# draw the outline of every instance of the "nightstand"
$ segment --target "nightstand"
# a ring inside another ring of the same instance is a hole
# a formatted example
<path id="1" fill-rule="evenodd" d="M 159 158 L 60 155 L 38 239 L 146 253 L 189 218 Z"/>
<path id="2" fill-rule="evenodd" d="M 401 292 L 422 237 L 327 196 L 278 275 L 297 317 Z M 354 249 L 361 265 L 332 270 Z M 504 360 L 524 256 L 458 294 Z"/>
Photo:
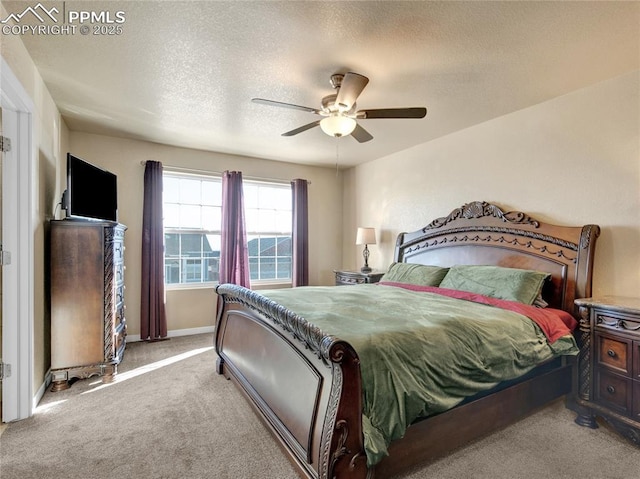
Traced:
<path id="1" fill-rule="evenodd" d="M 352 270 L 334 270 L 335 276 L 335 285 L 349 285 L 371 283 L 377 283 L 381 279 L 385 272 L 373 271 L 368 273 Z"/>
<path id="2" fill-rule="evenodd" d="M 577 299 L 575 302 L 580 312 L 580 330 L 578 338 L 581 350 L 578 360 L 578 392 L 576 400 L 578 407 L 577 423 L 589 427 L 596 427 L 595 416 L 602 417 L 618 431 L 640 447 L 640 298 L 611 297 Z"/>

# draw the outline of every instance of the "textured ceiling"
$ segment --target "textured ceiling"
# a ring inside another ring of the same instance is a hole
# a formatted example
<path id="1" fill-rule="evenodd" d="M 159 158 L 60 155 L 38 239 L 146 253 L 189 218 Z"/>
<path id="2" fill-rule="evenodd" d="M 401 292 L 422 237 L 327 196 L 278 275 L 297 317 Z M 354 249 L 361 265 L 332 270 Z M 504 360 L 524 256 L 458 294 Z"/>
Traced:
<path id="1" fill-rule="evenodd" d="M 295 1 L 186 1 L 89 1 L 41 2 L 74 10 L 126 12 L 121 35 L 23 35 L 23 40 L 70 129 L 140 139 L 186 147 L 308 164 L 334 165 L 338 142 L 341 166 L 353 165 L 378 158 L 640 68 L 640 2 L 517 2 L 361 1 L 357 2 Z M 361 145 L 350 137 L 335 140 L 316 128 L 290 138 L 280 134 L 319 118 L 310 113 L 253 104 L 253 96 L 318 108 L 322 97 L 333 92 L 328 79 L 334 72 L 356 71 L 371 79 L 358 101 L 359 109 L 427 106 L 427 118 L 420 120 L 360 120 L 375 139 Z M 7 12 L 18 12 L 37 2 L 1 2 Z"/>

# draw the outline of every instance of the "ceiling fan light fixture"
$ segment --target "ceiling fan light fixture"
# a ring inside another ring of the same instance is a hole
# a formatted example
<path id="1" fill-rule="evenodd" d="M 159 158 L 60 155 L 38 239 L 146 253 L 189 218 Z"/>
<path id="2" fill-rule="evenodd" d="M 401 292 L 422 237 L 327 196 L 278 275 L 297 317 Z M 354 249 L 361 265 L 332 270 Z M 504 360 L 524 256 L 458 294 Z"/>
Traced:
<path id="1" fill-rule="evenodd" d="M 335 74 L 331 76 L 331 84 L 337 92 L 322 97 L 320 109 L 293 104 L 259 98 L 252 98 L 253 102 L 262 104 L 299 110 L 315 114 L 323 118 L 286 132 L 281 135 L 287 137 L 293 136 L 319 126 L 325 134 L 334 137 L 351 136 L 359 143 L 364 143 L 373 139 L 372 135 L 355 120 L 384 119 L 416 119 L 425 117 L 427 112 L 425 107 L 390 108 L 358 110 L 356 102 L 369 81 L 368 77 L 352 72 L 348 72 L 344 74 Z"/>
<path id="2" fill-rule="evenodd" d="M 330 136 L 338 137 L 347 136 L 353 132 L 357 124 L 356 120 L 349 117 L 338 115 L 332 115 L 322 119 L 320 122 L 320 126 L 323 132 Z"/>

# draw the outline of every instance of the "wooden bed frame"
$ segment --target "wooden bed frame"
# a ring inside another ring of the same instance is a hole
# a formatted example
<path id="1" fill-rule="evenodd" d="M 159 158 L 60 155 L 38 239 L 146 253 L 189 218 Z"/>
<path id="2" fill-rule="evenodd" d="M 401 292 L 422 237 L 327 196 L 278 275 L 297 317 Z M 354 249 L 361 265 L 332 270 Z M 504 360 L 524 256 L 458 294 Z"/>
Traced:
<path id="1" fill-rule="evenodd" d="M 255 292 L 235 285 L 223 284 L 216 289 L 220 299 L 216 327 L 217 371 L 236 383 L 303 476 L 311 478 L 386 478 L 450 451 L 519 419 L 545 404 L 575 390 L 577 382 L 572 359 L 562 358 L 538 368 L 524 377 L 464 403 L 448 411 L 419 421 L 409 427 L 404 437 L 390 444 L 389 455 L 373 468 L 367 468 L 361 421 L 362 393 L 358 356 L 351 345 L 337 337 L 325 334 L 305 319 Z M 458 264 L 488 264 L 549 272 L 552 276 L 543 296 L 550 306 L 563 309 L 575 315 L 573 299 L 590 296 L 595 245 L 599 232 L 599 226 L 567 227 L 544 224 L 521 212 L 505 212 L 495 205 L 479 201 L 464 205 L 418 231 L 399 234 L 396 245 L 395 261 L 446 266 Z"/>

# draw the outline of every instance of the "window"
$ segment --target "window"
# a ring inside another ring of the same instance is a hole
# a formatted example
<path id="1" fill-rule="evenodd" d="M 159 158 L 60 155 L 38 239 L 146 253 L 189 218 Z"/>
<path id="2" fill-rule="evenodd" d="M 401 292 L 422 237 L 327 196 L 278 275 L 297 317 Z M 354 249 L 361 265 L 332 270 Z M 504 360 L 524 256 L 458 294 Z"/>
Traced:
<path id="1" fill-rule="evenodd" d="M 248 248 L 251 281 L 274 280 L 290 280 L 292 276 L 292 200 L 291 189 L 289 185 L 279 185 L 268 183 L 256 183 L 245 181 L 243 187 Z"/>
<path id="2" fill-rule="evenodd" d="M 165 172 L 163 178 L 163 203 L 165 243 L 165 281 L 166 285 L 211 283 L 219 281 L 220 238 L 222 183 L 219 177 L 192 175 Z M 281 184 L 244 180 L 243 188 L 250 272 L 250 277 L 253 283 L 264 281 L 290 281 L 292 264 L 292 217 L 291 190 L 289 184 Z"/>
<path id="3" fill-rule="evenodd" d="M 221 179 L 212 177 L 180 176 L 165 173 L 163 177 L 163 202 L 165 245 L 165 284 L 197 283 L 214 282 L 218 280 L 220 248 L 221 200 Z"/>

